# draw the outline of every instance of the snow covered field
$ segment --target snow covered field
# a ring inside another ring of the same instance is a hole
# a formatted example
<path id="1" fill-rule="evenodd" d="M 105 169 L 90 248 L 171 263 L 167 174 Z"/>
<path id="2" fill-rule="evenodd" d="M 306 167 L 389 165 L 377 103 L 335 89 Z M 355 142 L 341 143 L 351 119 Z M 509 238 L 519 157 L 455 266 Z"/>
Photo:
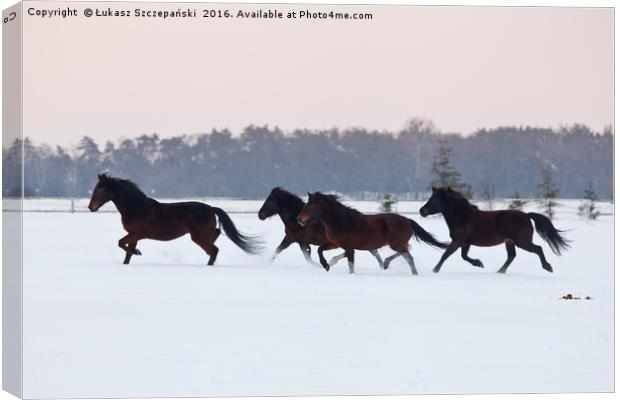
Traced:
<path id="1" fill-rule="evenodd" d="M 368 252 L 356 253 L 356 275 L 349 275 L 345 259 L 328 273 L 321 268 L 306 264 L 296 244 L 288 248 L 271 264 L 267 260 L 282 238 L 283 228 L 278 217 L 262 222 L 255 216 L 261 201 L 207 201 L 238 214 L 230 214 L 241 231 L 261 234 L 268 245 L 263 256 L 247 256 L 222 235 L 215 244 L 221 249 L 215 267 L 206 267 L 207 256 L 187 236 L 172 242 L 140 241 L 141 256 L 134 257 L 130 266 L 121 265 L 123 254 L 116 243 L 124 234 L 118 213 L 27 212 L 24 216 L 24 397 L 90 397 L 278 395 L 613 391 L 613 218 L 611 205 L 602 203 L 607 214 L 590 223 L 575 216 L 576 201 L 565 201 L 555 226 L 568 231 L 574 247 L 559 258 L 537 237 L 556 273 L 550 274 L 541 269 L 537 256 L 517 249 L 517 257 L 505 276 L 495 273 L 507 257 L 503 247 L 471 249 L 470 256 L 482 259 L 487 269 L 473 268 L 455 253 L 437 275 L 430 272 L 442 252 L 414 241 L 410 247 L 421 275 L 413 277 L 403 258 L 396 259 L 388 271 L 381 271 Z M 443 219 L 409 215 L 444 241 L 449 236 Z M 25 209 L 57 209 L 62 200 L 26 200 Z M 364 211 L 376 211 L 377 202 L 348 202 Z M 421 203 L 400 202 L 399 212 L 415 212 Z M 559 300 L 568 292 L 583 300 Z M 388 248 L 380 250 L 384 257 L 392 253 Z"/>

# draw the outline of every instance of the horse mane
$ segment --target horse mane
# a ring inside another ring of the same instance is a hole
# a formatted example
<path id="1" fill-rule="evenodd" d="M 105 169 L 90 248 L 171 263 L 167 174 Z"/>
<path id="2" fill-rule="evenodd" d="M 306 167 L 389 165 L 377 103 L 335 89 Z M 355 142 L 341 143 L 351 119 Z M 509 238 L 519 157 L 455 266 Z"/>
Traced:
<path id="1" fill-rule="evenodd" d="M 111 177 L 106 175 L 106 180 L 114 189 L 119 190 L 126 194 L 130 197 L 140 200 L 148 200 L 150 199 L 132 180 Z"/>
<path id="2" fill-rule="evenodd" d="M 285 208 L 293 210 L 299 212 L 304 208 L 305 203 L 300 197 L 293 193 L 288 191 L 281 187 L 277 187 L 273 189 L 277 192 L 277 197 L 279 205 L 283 206 Z"/>
<path id="3" fill-rule="evenodd" d="M 317 192 L 312 195 L 317 196 L 325 201 L 328 207 L 340 213 L 345 213 L 362 214 L 358 210 L 346 205 L 341 202 L 341 197 L 337 195 L 333 194 L 324 194 L 320 192 Z"/>
<path id="4" fill-rule="evenodd" d="M 444 197 L 452 200 L 458 204 L 458 205 L 463 207 L 478 208 L 476 205 L 470 203 L 468 199 L 461 193 L 455 190 L 450 187 L 444 187 L 439 189 Z"/>

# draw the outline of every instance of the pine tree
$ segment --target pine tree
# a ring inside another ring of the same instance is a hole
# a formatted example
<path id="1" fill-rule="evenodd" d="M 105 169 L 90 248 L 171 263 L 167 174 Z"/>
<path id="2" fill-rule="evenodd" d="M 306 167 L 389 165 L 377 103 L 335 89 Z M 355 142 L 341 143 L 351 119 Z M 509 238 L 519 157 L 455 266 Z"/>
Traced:
<path id="1" fill-rule="evenodd" d="M 96 142 L 91 138 L 85 135 L 80 141 L 76 149 L 75 166 L 74 177 L 76 184 L 76 195 L 81 196 L 88 196 L 96 181 L 97 174 L 101 172 L 101 167 L 100 163 L 101 157 L 101 153 Z"/>
<path id="2" fill-rule="evenodd" d="M 600 215 L 600 211 L 597 208 L 596 203 L 599 199 L 595 192 L 594 193 L 592 182 L 590 182 L 588 186 L 584 192 L 584 199 L 582 203 L 578 209 L 578 215 L 588 220 L 594 220 Z"/>
<path id="3" fill-rule="evenodd" d="M 537 184 L 538 192 L 538 202 L 544 214 L 546 214 L 552 220 L 555 214 L 555 209 L 559 204 L 556 200 L 560 190 L 558 185 L 554 180 L 552 170 L 548 165 L 544 165 L 540 170 L 541 176 L 541 181 Z"/>
<path id="4" fill-rule="evenodd" d="M 393 212 L 393 206 L 398 202 L 397 198 L 386 190 L 383 194 L 379 200 L 380 204 L 380 211 L 387 213 Z"/>
<path id="5" fill-rule="evenodd" d="M 461 182 L 461 173 L 456 170 L 451 164 L 451 158 L 453 153 L 453 149 L 445 138 L 439 138 L 439 148 L 433 163 L 432 172 L 436 178 L 431 185 L 433 187 L 449 187 L 464 194 L 466 197 L 471 198 L 471 185 Z"/>
<path id="6" fill-rule="evenodd" d="M 512 200 L 508 208 L 512 210 L 524 211 L 522 210 L 527 202 L 527 201 L 522 198 L 521 194 L 517 191 L 515 191 L 512 196 Z"/>

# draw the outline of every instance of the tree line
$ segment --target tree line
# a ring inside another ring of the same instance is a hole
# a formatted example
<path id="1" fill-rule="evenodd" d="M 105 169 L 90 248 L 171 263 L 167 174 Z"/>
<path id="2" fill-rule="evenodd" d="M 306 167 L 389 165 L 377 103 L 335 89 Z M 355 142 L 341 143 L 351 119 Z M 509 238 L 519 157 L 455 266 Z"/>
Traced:
<path id="1" fill-rule="evenodd" d="M 19 195 L 22 152 L 24 156 L 24 195 L 29 196 L 64 196 L 87 197 L 96 182 L 97 173 L 108 170 L 111 175 L 133 179 L 149 196 L 164 197 L 220 196 L 225 197 L 261 198 L 278 185 L 299 193 L 317 190 L 343 193 L 357 198 L 389 192 L 404 198 L 423 197 L 438 177 L 438 167 L 448 174 L 457 175 L 473 198 L 483 198 L 490 188 L 497 197 L 509 197 L 516 192 L 526 197 L 535 197 L 541 168 L 551 170 L 561 197 L 580 198 L 588 186 L 603 199 L 611 199 L 613 187 L 613 131 L 595 132 L 582 124 L 558 129 L 531 127 L 504 127 L 480 130 L 469 136 L 439 132 L 430 121 L 413 119 L 400 132 L 385 132 L 362 129 L 298 130 L 287 132 L 266 126 L 248 126 L 237 136 L 226 130 L 214 130 L 209 133 L 162 138 L 157 134 L 144 135 L 100 145 L 89 136 L 84 136 L 75 147 L 68 148 L 33 142 L 26 137 L 3 149 L 3 195 L 9 196 Z"/>

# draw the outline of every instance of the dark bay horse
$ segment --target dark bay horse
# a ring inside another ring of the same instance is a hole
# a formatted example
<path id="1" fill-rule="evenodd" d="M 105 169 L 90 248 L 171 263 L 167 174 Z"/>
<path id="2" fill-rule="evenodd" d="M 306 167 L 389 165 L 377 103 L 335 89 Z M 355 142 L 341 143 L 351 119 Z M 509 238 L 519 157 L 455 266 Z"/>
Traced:
<path id="1" fill-rule="evenodd" d="M 330 248 L 325 233 L 325 229 L 319 219 L 309 221 L 305 226 L 301 226 L 298 222 L 297 217 L 305 205 L 305 203 L 300 197 L 280 187 L 274 187 L 259 211 L 258 216 L 260 220 L 264 220 L 276 214 L 278 214 L 285 227 L 285 235 L 282 241 L 275 251 L 271 259 L 273 261 L 280 252 L 288 247 L 293 243 L 298 243 L 301 250 L 307 262 L 312 263 L 310 245 L 325 246 L 324 251 L 338 247 L 334 245 Z M 369 250 L 377 260 L 383 270 L 383 262 L 377 250 Z M 345 255 L 335 256 L 328 265 L 333 265 Z"/>
<path id="2" fill-rule="evenodd" d="M 298 220 L 301 225 L 305 225 L 310 221 L 318 218 L 323 223 L 328 241 L 344 249 L 349 265 L 349 272 L 354 274 L 354 250 L 375 250 L 389 244 L 389 247 L 397 253 L 385 259 L 384 269 L 388 268 L 391 261 L 399 256 L 403 256 L 409 265 L 413 274 L 418 275 L 413 258 L 408 250 L 409 241 L 412 236 L 430 245 L 445 249 L 447 245 L 438 241 L 414 221 L 398 214 L 388 213 L 373 215 L 366 215 L 341 203 L 337 195 L 330 195 L 316 192 L 309 195 L 309 201 L 298 216 Z M 325 269 L 329 271 L 329 264 L 327 264 L 323 255 L 324 246 L 320 246 L 318 250 L 320 261 Z"/>
<path id="3" fill-rule="evenodd" d="M 561 251 L 570 247 L 567 240 L 560 233 L 546 216 L 536 213 L 526 213 L 515 210 L 481 211 L 461 194 L 448 187 L 432 189 L 432 196 L 424 206 L 420 208 L 419 213 L 424 217 L 438 213 L 442 214 L 449 228 L 452 241 L 433 270 L 439 272 L 444 261 L 461 246 L 461 255 L 464 260 L 475 266 L 483 268 L 483 263 L 477 259 L 472 259 L 467 255 L 471 245 L 485 247 L 498 245 L 505 243 L 508 257 L 505 263 L 497 272 L 504 274 L 516 255 L 515 246 L 538 255 L 543 269 L 553 273 L 552 267 L 546 259 L 541 247 L 532 243 L 533 231 L 530 219 L 534 222 L 535 229 L 538 233 L 549 245 L 555 254 L 560 255 Z"/>
<path id="4" fill-rule="evenodd" d="M 208 265 L 214 265 L 219 249 L 213 244 L 222 231 L 216 226 L 216 217 L 227 236 L 246 253 L 255 254 L 261 250 L 261 245 L 256 239 L 240 233 L 226 212 L 219 208 L 196 202 L 162 203 L 148 197 L 131 181 L 100 174 L 88 206 L 90 211 L 95 212 L 108 201 L 112 201 L 120 213 L 123 227 L 129 233 L 118 241 L 118 245 L 126 252 L 123 264 L 129 264 L 132 255 L 142 255 L 136 247 L 139 240 L 146 239 L 169 241 L 190 233 L 191 239 L 209 255 Z"/>

